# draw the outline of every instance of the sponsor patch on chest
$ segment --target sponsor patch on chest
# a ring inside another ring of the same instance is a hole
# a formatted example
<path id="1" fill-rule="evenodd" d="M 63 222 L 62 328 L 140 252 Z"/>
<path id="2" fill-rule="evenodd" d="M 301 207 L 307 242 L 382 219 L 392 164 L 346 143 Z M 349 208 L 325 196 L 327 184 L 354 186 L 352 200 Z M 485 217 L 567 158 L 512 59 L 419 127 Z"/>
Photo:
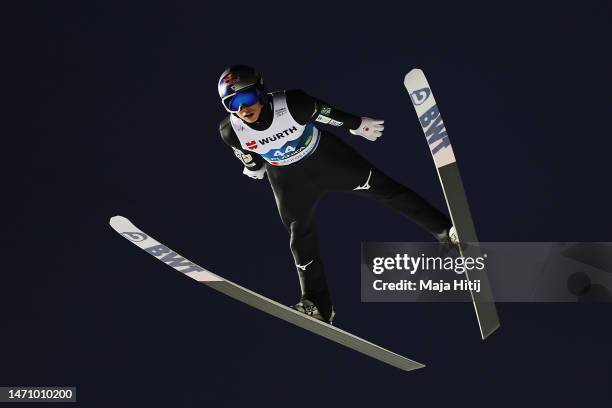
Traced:
<path id="1" fill-rule="evenodd" d="M 303 129 L 299 129 L 295 125 L 276 133 L 245 141 L 244 146 L 245 148 L 253 151 L 260 150 L 266 150 L 279 147 L 288 141 L 296 139 L 302 135 Z"/>

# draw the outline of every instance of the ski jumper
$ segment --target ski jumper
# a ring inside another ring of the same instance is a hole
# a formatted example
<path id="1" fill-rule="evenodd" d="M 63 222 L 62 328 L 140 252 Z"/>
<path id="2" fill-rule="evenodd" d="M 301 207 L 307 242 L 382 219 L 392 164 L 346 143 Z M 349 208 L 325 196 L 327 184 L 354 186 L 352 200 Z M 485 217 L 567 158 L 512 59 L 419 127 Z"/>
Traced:
<path id="1" fill-rule="evenodd" d="M 331 312 L 332 304 L 319 251 L 319 244 L 314 214 L 317 202 L 327 192 L 347 192 L 373 199 L 401 213 L 435 236 L 449 229 L 452 224 L 449 218 L 410 189 L 393 180 L 371 164 L 349 145 L 333 135 L 316 127 L 315 122 L 355 129 L 361 124 L 361 118 L 341 111 L 299 90 L 272 93 L 269 102 L 265 104 L 257 121 L 252 124 L 248 124 L 235 115 L 229 115 L 219 124 L 222 138 L 233 150 L 236 157 L 250 170 L 258 170 L 264 165 L 274 194 L 280 217 L 290 236 L 290 247 L 299 278 L 303 298 L 313 301 L 326 320 Z"/>

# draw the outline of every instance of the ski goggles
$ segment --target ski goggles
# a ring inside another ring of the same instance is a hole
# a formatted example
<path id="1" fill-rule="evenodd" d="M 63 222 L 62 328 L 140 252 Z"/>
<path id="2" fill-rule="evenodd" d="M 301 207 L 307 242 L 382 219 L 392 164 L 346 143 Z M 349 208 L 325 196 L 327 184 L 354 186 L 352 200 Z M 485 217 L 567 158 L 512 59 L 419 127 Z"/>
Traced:
<path id="1" fill-rule="evenodd" d="M 226 110 L 233 113 L 238 112 L 242 106 L 250 106 L 254 104 L 259 100 L 260 96 L 259 92 L 256 88 L 253 88 L 242 91 L 240 91 L 232 95 L 226 97 L 221 100 Z"/>

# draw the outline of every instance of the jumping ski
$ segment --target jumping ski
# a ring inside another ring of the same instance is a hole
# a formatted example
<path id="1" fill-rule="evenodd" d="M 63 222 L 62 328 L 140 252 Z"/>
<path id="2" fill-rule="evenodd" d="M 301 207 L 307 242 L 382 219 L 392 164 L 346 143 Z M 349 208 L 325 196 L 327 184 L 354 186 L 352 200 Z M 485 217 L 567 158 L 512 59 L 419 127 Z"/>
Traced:
<path id="1" fill-rule="evenodd" d="M 425 367 L 424 365 L 395 353 L 338 328 L 306 315 L 227 280 L 186 259 L 139 229 L 126 218 L 121 216 L 115 216 L 110 219 L 110 225 L 114 230 L 140 248 L 187 276 L 241 302 L 314 333 L 380 361 L 405 371 L 409 371 Z"/>
<path id="2" fill-rule="evenodd" d="M 478 240 L 458 167 L 448 135 L 432 91 L 422 70 L 413 68 L 404 78 L 404 85 L 408 92 L 431 151 L 451 218 L 460 242 L 471 244 L 459 249 L 461 256 L 477 257 L 481 255 L 477 244 Z M 500 324 L 485 268 L 481 271 L 475 269 L 465 274 L 468 281 L 480 280 L 481 286 L 480 292 L 471 291 L 471 295 L 478 321 L 481 334 L 483 340 L 498 328 Z"/>

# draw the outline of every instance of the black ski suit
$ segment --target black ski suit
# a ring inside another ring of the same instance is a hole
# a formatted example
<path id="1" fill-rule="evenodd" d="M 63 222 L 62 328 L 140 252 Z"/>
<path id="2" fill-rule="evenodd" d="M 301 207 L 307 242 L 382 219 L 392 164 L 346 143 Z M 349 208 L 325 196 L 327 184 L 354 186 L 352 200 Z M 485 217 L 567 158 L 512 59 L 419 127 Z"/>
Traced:
<path id="1" fill-rule="evenodd" d="M 371 164 L 349 145 L 326 131 L 320 131 L 319 143 L 314 152 L 292 164 L 281 166 L 271 165 L 255 153 L 242 147 L 228 117 L 221 122 L 220 129 L 222 139 L 233 148 L 235 154 L 249 170 L 256 170 L 265 165 L 269 181 L 274 193 L 280 217 L 290 236 L 290 245 L 300 282 L 302 297 L 313 301 L 325 319 L 329 318 L 332 305 L 320 256 L 318 236 L 314 218 L 314 213 L 317 202 L 327 191 L 348 192 L 373 199 L 388 207 L 395 209 L 435 236 L 442 234 L 451 227 L 451 221 L 447 216 L 432 206 L 412 190 L 398 183 Z M 361 124 L 361 118 L 338 110 L 325 103 L 298 90 L 285 92 L 287 106 L 290 114 L 300 124 L 312 123 L 321 118 L 321 113 L 334 124 L 350 129 L 355 129 Z M 273 108 L 270 102 L 265 104 L 256 123 L 250 124 L 240 121 L 247 127 L 256 130 L 266 130 L 273 121 Z"/>

